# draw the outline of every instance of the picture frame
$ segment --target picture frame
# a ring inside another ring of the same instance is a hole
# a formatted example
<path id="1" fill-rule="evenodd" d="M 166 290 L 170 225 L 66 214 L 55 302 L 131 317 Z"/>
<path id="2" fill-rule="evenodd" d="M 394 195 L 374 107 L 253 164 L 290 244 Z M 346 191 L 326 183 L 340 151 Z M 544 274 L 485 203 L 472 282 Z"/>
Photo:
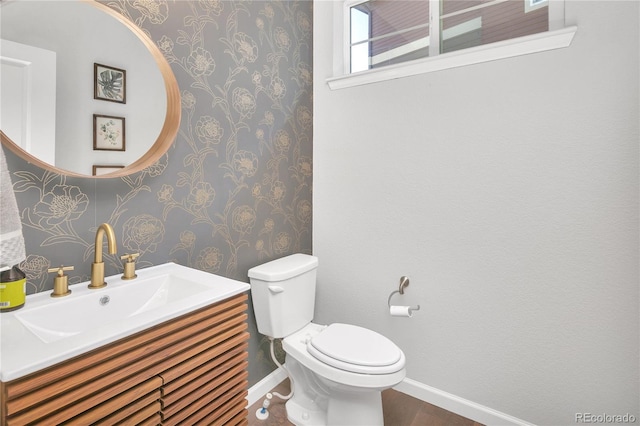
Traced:
<path id="1" fill-rule="evenodd" d="M 97 63 L 94 63 L 94 99 L 96 99 L 126 104 L 126 70 L 121 69 L 110 66 Z"/>
<path id="2" fill-rule="evenodd" d="M 93 165 L 92 168 L 92 175 L 94 176 L 98 176 L 103 175 L 114 172 L 125 167 L 126 166 L 120 165 Z"/>
<path id="3" fill-rule="evenodd" d="M 126 151 L 125 140 L 125 117 L 110 116 L 97 114 L 93 114 L 93 150 L 120 151 Z"/>

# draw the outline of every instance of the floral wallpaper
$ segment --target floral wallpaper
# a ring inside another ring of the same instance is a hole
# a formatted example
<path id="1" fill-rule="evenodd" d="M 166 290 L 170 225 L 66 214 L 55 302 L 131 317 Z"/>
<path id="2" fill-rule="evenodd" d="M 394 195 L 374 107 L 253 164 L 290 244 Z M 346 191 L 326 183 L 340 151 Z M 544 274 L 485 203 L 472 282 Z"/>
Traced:
<path id="1" fill-rule="evenodd" d="M 72 284 L 89 280 L 96 227 L 106 221 L 114 227 L 118 248 L 117 255 L 104 254 L 107 275 L 122 273 L 121 255 L 139 252 L 138 269 L 170 261 L 247 282 L 247 270 L 255 265 L 296 252 L 311 253 L 312 191 L 312 1 L 117 0 L 103 2 L 140 26 L 159 47 L 171 65 L 181 90 L 182 118 L 177 140 L 159 162 L 137 174 L 122 178 L 100 179 L 66 177 L 39 169 L 5 150 L 21 215 L 28 257 L 22 266 L 28 278 L 28 293 L 51 291 L 54 277 L 46 269 L 64 264 L 75 266 L 69 274 Z M 275 367 L 269 359 L 267 342 L 257 331 L 250 307 L 250 384 L 254 384 Z"/>

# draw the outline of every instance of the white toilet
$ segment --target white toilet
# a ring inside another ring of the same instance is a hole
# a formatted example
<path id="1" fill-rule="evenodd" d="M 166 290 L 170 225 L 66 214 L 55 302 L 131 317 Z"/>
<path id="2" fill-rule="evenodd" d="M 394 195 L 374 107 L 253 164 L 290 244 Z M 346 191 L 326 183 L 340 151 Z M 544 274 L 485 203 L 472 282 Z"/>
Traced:
<path id="1" fill-rule="evenodd" d="M 381 391 L 401 383 L 405 376 L 405 357 L 401 349 L 385 337 L 371 330 L 353 325 L 335 323 L 328 326 L 311 323 L 314 313 L 317 260 L 313 255 L 295 254 L 260 265 L 249 270 L 252 299 L 259 332 L 271 338 L 283 338 L 283 347 L 287 355 L 285 366 L 292 380 L 293 396 L 286 403 L 288 420 L 297 425 L 364 425 L 368 426 L 383 425 Z"/>

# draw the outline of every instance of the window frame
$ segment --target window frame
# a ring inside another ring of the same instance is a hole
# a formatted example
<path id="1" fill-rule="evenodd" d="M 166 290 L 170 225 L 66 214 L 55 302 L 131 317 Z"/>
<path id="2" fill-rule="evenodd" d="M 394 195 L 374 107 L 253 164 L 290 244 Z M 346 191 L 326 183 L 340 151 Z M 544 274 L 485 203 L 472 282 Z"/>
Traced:
<path id="1" fill-rule="evenodd" d="M 549 8 L 549 30 L 544 32 L 446 53 L 439 53 L 439 0 L 429 0 L 431 12 L 435 10 L 436 14 L 430 13 L 430 56 L 428 57 L 353 73 L 350 72 L 350 8 L 370 0 L 346 0 L 334 2 L 334 57 L 333 76 L 325 81 L 332 90 L 340 89 L 453 68 L 567 47 L 570 45 L 577 30 L 577 26 L 565 26 L 564 7 L 565 0 L 548 0 Z M 438 34 L 432 38 L 432 33 Z"/>

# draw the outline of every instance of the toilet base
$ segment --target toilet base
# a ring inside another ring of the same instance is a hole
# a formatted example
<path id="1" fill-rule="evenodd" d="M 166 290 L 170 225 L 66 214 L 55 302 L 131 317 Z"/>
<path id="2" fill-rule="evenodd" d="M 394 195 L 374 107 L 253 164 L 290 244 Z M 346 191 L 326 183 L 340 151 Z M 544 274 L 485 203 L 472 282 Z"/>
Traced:
<path id="1" fill-rule="evenodd" d="M 301 405 L 296 400 L 292 398 L 285 405 L 288 420 L 296 426 L 314 426 L 327 425 L 326 412 L 319 410 L 314 410 L 310 407 Z"/>
<path id="2" fill-rule="evenodd" d="M 384 426 L 384 420 L 382 406 L 381 391 L 343 394 L 334 390 L 333 394 L 328 403 L 327 420 L 327 425 L 372 426 Z"/>
<path id="3" fill-rule="evenodd" d="M 360 401 L 356 401 L 352 398 L 347 402 L 339 398 L 329 399 L 328 403 L 327 412 L 320 410 L 313 410 L 308 406 L 299 405 L 294 399 L 288 401 L 285 405 L 288 420 L 296 426 L 337 426 L 341 425 L 348 426 L 383 426 L 384 420 L 381 402 L 381 392 L 375 392 L 361 395 Z M 371 408 L 376 406 L 376 410 Z"/>
<path id="4" fill-rule="evenodd" d="M 285 405 L 288 420 L 297 426 L 383 426 L 384 422 L 382 406 L 381 389 L 356 388 L 333 382 L 317 375 L 302 365 L 294 358 L 287 356 L 287 361 L 285 365 L 291 377 L 293 385 L 293 396 Z"/>

